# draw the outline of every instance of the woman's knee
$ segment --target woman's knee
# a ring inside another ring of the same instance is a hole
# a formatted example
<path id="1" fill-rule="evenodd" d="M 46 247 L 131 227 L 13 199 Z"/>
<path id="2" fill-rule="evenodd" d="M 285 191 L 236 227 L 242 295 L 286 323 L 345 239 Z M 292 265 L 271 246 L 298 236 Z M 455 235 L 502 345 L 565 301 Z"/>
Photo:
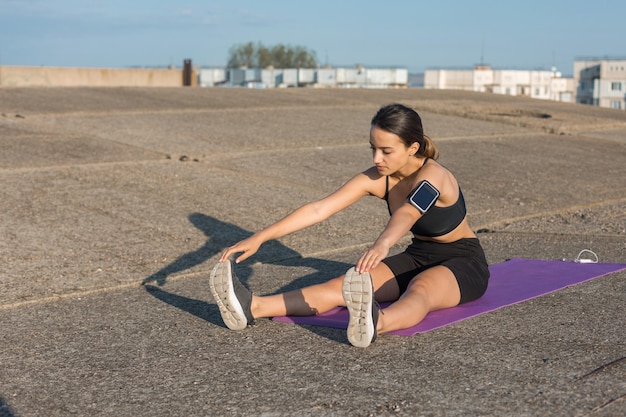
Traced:
<path id="1" fill-rule="evenodd" d="M 461 293 L 457 280 L 451 270 L 443 266 L 437 266 L 424 271 L 415 277 L 410 283 L 407 289 L 406 293 L 418 296 L 428 303 L 429 311 L 456 306 L 460 303 Z"/>
<path id="2" fill-rule="evenodd" d="M 343 278 L 345 276 L 338 276 L 340 277 L 333 278 L 324 282 L 317 284 L 312 287 L 315 293 L 329 300 L 334 299 L 339 302 L 343 300 L 342 292 Z"/>
<path id="3" fill-rule="evenodd" d="M 338 277 L 336 277 L 322 283 L 320 285 L 327 289 L 331 291 L 337 291 L 341 292 L 343 283 L 344 275 Z"/>

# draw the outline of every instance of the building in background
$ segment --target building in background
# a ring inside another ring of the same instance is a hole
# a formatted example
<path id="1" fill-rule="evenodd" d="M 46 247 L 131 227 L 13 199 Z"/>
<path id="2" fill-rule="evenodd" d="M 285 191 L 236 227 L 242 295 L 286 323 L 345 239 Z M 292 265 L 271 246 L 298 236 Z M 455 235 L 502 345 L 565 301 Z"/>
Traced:
<path id="1" fill-rule="evenodd" d="M 258 68 L 237 68 L 233 69 L 215 68 L 203 68 L 198 70 L 198 85 L 204 87 L 226 86 L 231 87 L 268 88 L 303 87 L 326 88 L 407 88 L 409 81 L 408 69 L 402 68 L 369 68 L 359 65 L 353 68 L 334 68 L 328 67 L 312 69 L 294 68 L 279 69 L 270 67 L 264 69 Z"/>
<path id="2" fill-rule="evenodd" d="M 495 70 L 485 65 L 479 65 L 471 69 L 436 69 L 426 70 L 424 76 L 424 88 L 439 89 L 452 89 L 491 93 L 515 96 L 524 96 L 532 98 L 574 103 L 575 97 L 575 88 L 574 79 L 564 77 L 554 68 L 549 71 L 541 70 Z"/>
<path id="3" fill-rule="evenodd" d="M 601 59 L 588 57 L 590 58 L 577 58 L 574 63 L 574 77 L 576 81 L 577 89 L 576 102 L 581 104 L 596 105 L 596 106 L 617 109 L 626 109 L 626 58 L 607 58 Z"/>
<path id="4" fill-rule="evenodd" d="M 130 68 L 118 69 L 0 66 L 0 87 L 52 86 L 57 87 L 173 87 L 180 86 L 274 88 L 297 87 L 330 88 L 399 88 L 420 87 L 432 89 L 451 89 L 481 92 L 591 105 L 622 110 L 626 110 L 626 58 L 606 58 L 577 58 L 574 63 L 574 78 L 564 77 L 554 67 L 550 70 L 521 70 L 493 69 L 486 65 L 478 65 L 471 69 L 429 69 L 423 74 L 409 74 L 407 68 L 367 68 L 361 65 L 353 67 L 294 68 L 240 68 L 232 69 L 221 67 L 203 68 L 193 67 L 190 60 L 186 59 L 182 69 L 171 66 L 167 68 Z"/>

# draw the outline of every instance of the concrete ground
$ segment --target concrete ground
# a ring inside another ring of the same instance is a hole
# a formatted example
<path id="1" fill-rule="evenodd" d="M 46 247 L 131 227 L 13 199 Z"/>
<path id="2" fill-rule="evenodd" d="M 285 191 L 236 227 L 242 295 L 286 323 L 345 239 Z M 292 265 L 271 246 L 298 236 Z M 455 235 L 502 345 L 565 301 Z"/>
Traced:
<path id="1" fill-rule="evenodd" d="M 350 346 L 343 330 L 285 324 L 264 319 L 242 332 L 226 330 L 208 288 L 208 276 L 221 250 L 311 200 L 325 195 L 371 164 L 368 140 L 369 119 L 381 105 L 400 101 L 419 110 L 427 133 L 440 145 L 441 161 L 457 175 L 467 200 L 471 226 L 478 232 L 491 265 L 513 257 L 573 260 L 582 249 L 593 249 L 603 262 L 626 262 L 626 111 L 476 93 L 423 90 L 277 90 L 157 88 L 6 88 L 0 89 L 0 278 L 0 416 L 378 416 L 622 416 L 626 414 L 626 272 L 617 273 L 414 337 L 382 336 L 366 350 Z M 342 273 L 353 264 L 386 224 L 385 203 L 370 197 L 321 224 L 264 245 L 256 256 L 235 268 L 242 281 L 256 293 L 272 293 L 320 281 Z"/>

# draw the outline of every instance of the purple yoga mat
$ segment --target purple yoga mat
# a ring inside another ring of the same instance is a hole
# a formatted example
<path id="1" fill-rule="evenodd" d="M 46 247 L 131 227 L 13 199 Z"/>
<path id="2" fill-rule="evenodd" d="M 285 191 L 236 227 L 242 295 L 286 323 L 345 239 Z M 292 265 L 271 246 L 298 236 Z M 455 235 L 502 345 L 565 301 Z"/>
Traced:
<path id="1" fill-rule="evenodd" d="M 489 267 L 491 275 L 488 289 L 483 297 L 475 301 L 450 308 L 431 312 L 417 325 L 410 328 L 392 332 L 390 334 L 409 336 L 430 331 L 460 321 L 543 295 L 611 273 L 626 269 L 626 264 L 608 263 L 577 263 L 569 261 L 532 260 L 515 258 L 503 263 L 493 265 Z M 294 317 L 296 316 L 274 317 L 273 320 L 283 322 L 341 328 L 347 328 L 349 316 L 346 308 L 336 308 L 328 312 L 315 316 Z"/>

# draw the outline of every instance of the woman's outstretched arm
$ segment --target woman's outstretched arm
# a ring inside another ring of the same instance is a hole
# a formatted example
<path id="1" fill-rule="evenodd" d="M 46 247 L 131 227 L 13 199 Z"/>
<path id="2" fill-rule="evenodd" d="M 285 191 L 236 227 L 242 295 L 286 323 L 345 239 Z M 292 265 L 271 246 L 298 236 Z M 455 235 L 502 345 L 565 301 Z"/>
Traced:
<path id="1" fill-rule="evenodd" d="M 248 258 L 258 251 L 259 247 L 265 242 L 282 237 L 289 234 L 303 229 L 323 221 L 331 216 L 353 204 L 365 195 L 373 194 L 376 187 L 375 182 L 378 178 L 367 172 L 358 174 L 333 193 L 322 199 L 308 203 L 295 210 L 285 217 L 247 238 L 226 249 L 220 257 L 220 261 L 224 262 L 234 253 L 243 253 L 235 259 L 236 264 Z"/>

